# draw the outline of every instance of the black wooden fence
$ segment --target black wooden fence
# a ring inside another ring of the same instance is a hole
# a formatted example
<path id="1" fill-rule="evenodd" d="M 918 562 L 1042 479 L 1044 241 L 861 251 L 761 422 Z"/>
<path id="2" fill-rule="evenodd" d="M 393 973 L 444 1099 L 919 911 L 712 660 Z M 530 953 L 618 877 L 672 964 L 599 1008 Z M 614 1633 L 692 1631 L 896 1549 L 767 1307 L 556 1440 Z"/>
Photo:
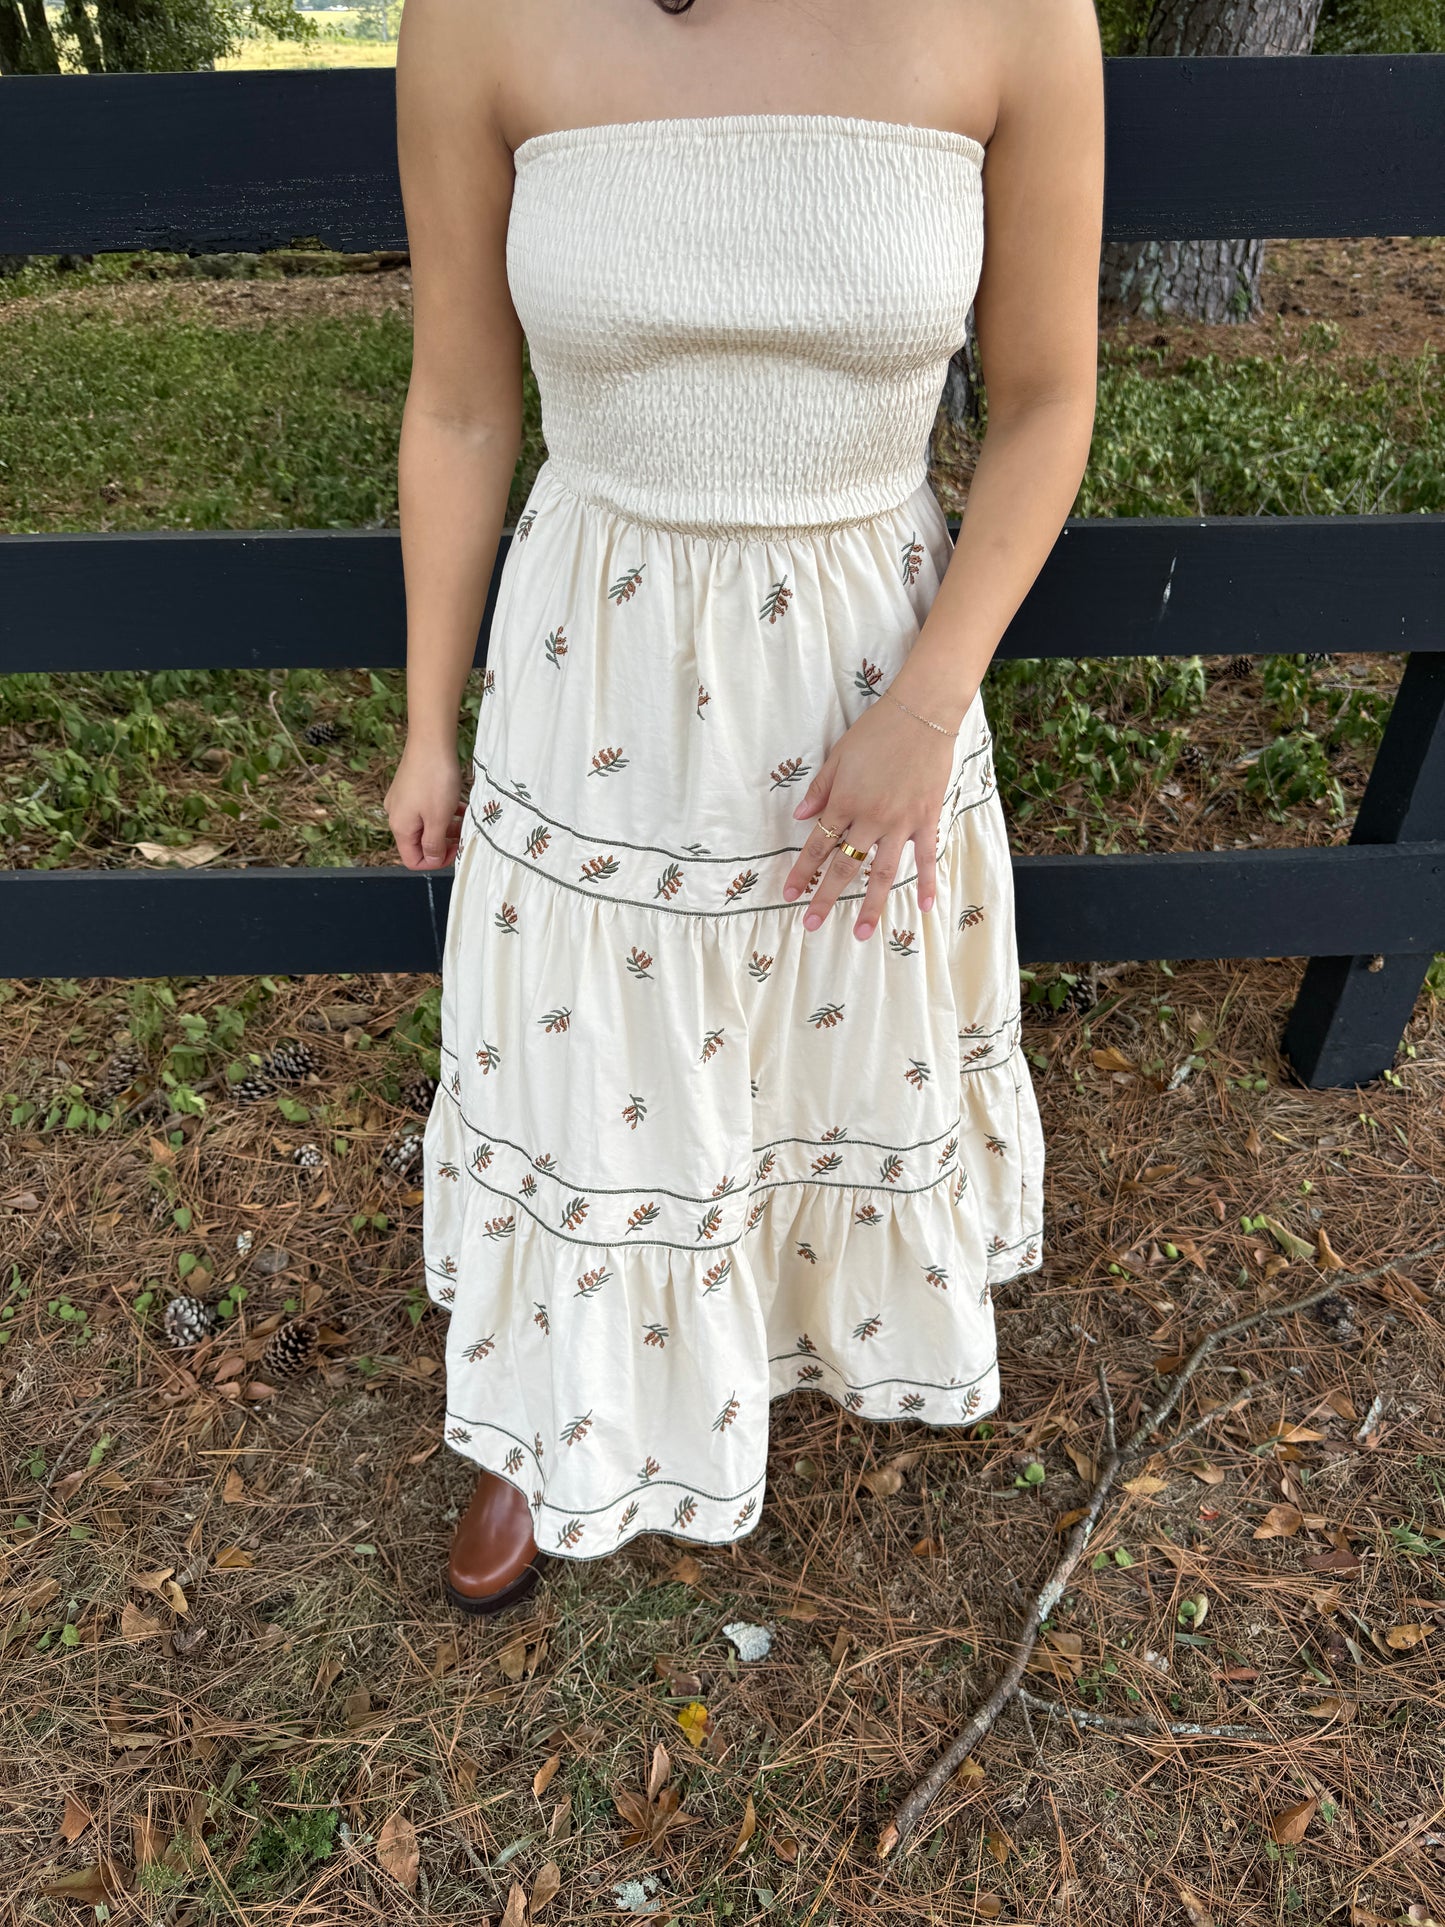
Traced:
<path id="1" fill-rule="evenodd" d="M 1390 1065 L 1433 953 L 1445 948 L 1445 515 L 1071 520 L 1000 647 L 1006 657 L 1085 657 L 1352 650 L 1409 652 L 1404 679 L 1348 847 L 1015 859 L 1018 930 L 1023 960 L 1294 956 L 1311 958 L 1282 1042 L 1298 1077 L 1316 1087 L 1366 1082 Z M 347 250 L 405 246 L 389 71 L 8 78 L 0 86 L 0 251 L 50 253 L 155 248 L 203 252 L 274 247 L 310 238 Z M 1122 239 L 1445 234 L 1445 56 L 1108 61 L 1105 237 Z M 0 671 L 393 666 L 405 660 L 402 573 L 396 532 L 300 531 L 0 537 Z M 188 872 L 106 871 L 0 872 L 0 971 L 13 977 L 438 970 L 450 875 L 369 866 Z M 479 643 L 481 661 L 509 531 L 499 547 Z"/>

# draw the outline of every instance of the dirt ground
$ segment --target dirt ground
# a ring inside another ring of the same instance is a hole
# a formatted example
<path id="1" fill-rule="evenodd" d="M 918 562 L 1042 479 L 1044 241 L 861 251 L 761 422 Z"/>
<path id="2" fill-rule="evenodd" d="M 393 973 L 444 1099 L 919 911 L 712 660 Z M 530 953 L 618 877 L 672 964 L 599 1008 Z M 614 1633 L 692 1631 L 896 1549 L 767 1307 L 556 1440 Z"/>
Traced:
<path id="1" fill-rule="evenodd" d="M 1261 279 L 1261 317 L 1246 324 L 1204 324 L 1170 319 L 1162 325 L 1132 317 L 1103 317 L 1104 332 L 1112 342 L 1138 341 L 1171 348 L 1178 359 L 1213 351 L 1223 356 L 1297 352 L 1300 337 L 1312 319 L 1328 318 L 1341 331 L 1335 348 L 1322 352 L 1327 360 L 1373 352 L 1412 355 L 1445 336 L 1445 238 L 1371 236 L 1340 239 L 1282 239 L 1268 242 Z M 263 325 L 270 320 L 316 314 L 370 314 L 385 310 L 411 311 L 410 271 L 405 265 L 359 274 L 290 273 L 283 278 L 212 279 L 207 277 L 138 279 L 98 290 L 80 284 L 48 291 L 42 299 L 80 305 L 100 301 L 109 315 L 136 317 L 157 304 L 174 313 L 235 325 Z M 0 320 L 14 301 L 0 281 Z"/>
<path id="2" fill-rule="evenodd" d="M 965 1431 L 870 1425 L 803 1391 L 778 1403 L 763 1523 L 732 1549 L 694 1552 L 652 1537 L 602 1562 L 555 1564 L 533 1602 L 495 1624 L 454 1616 L 439 1585 L 447 1533 L 471 1474 L 439 1441 L 441 1327 L 419 1292 L 420 1191 L 377 1166 L 402 1113 L 373 1097 L 369 1061 L 424 980 L 352 980 L 338 1031 L 325 981 L 278 985 L 274 1030 L 309 1042 L 319 1066 L 297 1095 L 336 1102 L 318 1167 L 292 1162 L 308 1128 L 223 1099 L 172 1137 L 150 1123 L 91 1143 L 10 1131 L 0 1142 L 10 1341 L 0 1354 L 5 1533 L 0 1536 L 0 1886 L 15 1921 L 60 1921 L 105 1900 L 111 1921 L 585 1921 L 634 1915 L 672 1921 L 1393 1922 L 1440 1915 L 1441 1428 L 1440 1258 L 1412 1259 L 1438 1233 L 1445 1024 L 1424 998 L 1395 1074 L 1369 1090 L 1307 1093 L 1283 1076 L 1275 1047 L 1298 964 L 1129 966 L 1101 980 L 1095 1007 L 1026 1028 L 1050 1149 L 1046 1269 L 997 1295 L 1005 1400 L 995 1419 Z M 1152 1462 L 1113 1507 L 1055 1616 L 1029 1691 L 1118 1723 L 1081 1731 L 1039 1707 L 1009 1712 L 898 1859 L 880 1868 L 873 1847 L 893 1805 L 958 1727 L 1010 1641 L 1099 1450 L 1098 1362 L 1127 1425 L 1198 1331 L 1328 1278 L 1320 1263 L 1381 1273 L 1224 1353 L 1190 1386 L 1181 1423 L 1261 1377 L 1274 1389 Z M 108 1043 L 110 984 L 80 1002 L 32 985 L 2 1011 L 4 1061 L 43 1088 Z M 182 1353 L 135 1307 L 149 1280 L 173 1281 L 185 1250 L 212 1293 L 248 1289 L 222 1333 Z M 324 1321 L 322 1363 L 274 1390 L 260 1378 L 259 1351 L 287 1304 Z M 768 1657 L 742 1663 L 719 1629 L 740 1620 L 772 1632 Z M 1188 1737 L 1128 1727 L 1163 1719 L 1242 1728 L 1242 1737 Z M 213 982 L 186 995 L 194 1012 L 237 991 Z M 672 1763 L 646 1800 L 658 1742 Z"/>

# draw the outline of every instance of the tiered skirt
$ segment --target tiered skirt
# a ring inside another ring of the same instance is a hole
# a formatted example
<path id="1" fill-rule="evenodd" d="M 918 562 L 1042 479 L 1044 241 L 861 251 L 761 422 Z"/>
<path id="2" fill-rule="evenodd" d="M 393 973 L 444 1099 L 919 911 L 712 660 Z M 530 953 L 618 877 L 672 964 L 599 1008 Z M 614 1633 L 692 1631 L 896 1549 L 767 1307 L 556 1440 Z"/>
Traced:
<path id="1" fill-rule="evenodd" d="M 448 904 L 441 995 L 441 1080 L 425 1130 L 424 1254 L 429 1295 L 448 1310 L 446 1439 L 526 1493 L 543 1552 L 593 1558 L 648 1530 L 712 1544 L 743 1536 L 756 1523 L 764 1492 L 770 1399 L 809 1386 L 867 1418 L 967 1424 L 1000 1402 L 992 1288 L 1041 1264 L 1043 1150 L 1037 1105 L 1022 1044 L 1010 861 L 981 696 L 958 734 L 937 840 L 937 902 L 920 914 L 911 845 L 872 937 L 853 936 L 863 878 L 811 933 L 781 888 L 811 825 L 792 811 L 834 743 L 903 665 L 952 552 L 943 510 L 926 482 L 887 514 L 820 530 L 699 533 L 631 520 L 573 491 L 544 462 L 516 528 L 498 588 L 473 754 L 474 776 Z"/>

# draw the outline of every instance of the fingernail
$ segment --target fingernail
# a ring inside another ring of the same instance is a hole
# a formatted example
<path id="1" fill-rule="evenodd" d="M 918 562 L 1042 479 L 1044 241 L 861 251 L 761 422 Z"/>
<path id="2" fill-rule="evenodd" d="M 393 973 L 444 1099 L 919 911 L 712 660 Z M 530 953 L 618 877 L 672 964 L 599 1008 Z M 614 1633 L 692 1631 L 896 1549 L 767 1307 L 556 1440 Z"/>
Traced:
<path id="1" fill-rule="evenodd" d="M 793 884 L 785 885 L 783 893 L 786 900 L 790 902 L 797 898 L 800 892 L 797 886 Z"/>
<path id="2" fill-rule="evenodd" d="M 872 933 L 874 925 L 864 922 L 860 922 L 856 927 L 856 935 L 860 940 L 868 938 Z"/>
<path id="3" fill-rule="evenodd" d="M 931 894 L 919 897 L 919 906 L 921 910 L 926 912 L 933 907 L 934 897 Z"/>
<path id="4" fill-rule="evenodd" d="M 822 916 L 815 912 L 809 912 L 804 921 L 805 928 L 810 930 L 815 929 L 822 923 Z"/>

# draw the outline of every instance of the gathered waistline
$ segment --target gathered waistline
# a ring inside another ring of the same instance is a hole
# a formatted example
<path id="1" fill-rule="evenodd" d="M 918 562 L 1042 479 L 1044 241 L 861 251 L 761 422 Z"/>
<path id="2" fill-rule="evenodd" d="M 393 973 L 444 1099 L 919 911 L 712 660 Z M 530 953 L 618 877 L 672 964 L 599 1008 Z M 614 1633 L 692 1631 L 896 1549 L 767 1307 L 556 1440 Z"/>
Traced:
<path id="1" fill-rule="evenodd" d="M 927 470 L 888 505 L 849 515 L 805 520 L 756 522 L 731 519 L 682 518 L 648 514 L 615 501 L 597 489 L 571 478 L 548 456 L 539 468 L 532 488 L 550 486 L 615 519 L 637 527 L 712 543 L 759 542 L 819 538 L 856 529 L 900 515 L 924 490 L 935 503 Z"/>

